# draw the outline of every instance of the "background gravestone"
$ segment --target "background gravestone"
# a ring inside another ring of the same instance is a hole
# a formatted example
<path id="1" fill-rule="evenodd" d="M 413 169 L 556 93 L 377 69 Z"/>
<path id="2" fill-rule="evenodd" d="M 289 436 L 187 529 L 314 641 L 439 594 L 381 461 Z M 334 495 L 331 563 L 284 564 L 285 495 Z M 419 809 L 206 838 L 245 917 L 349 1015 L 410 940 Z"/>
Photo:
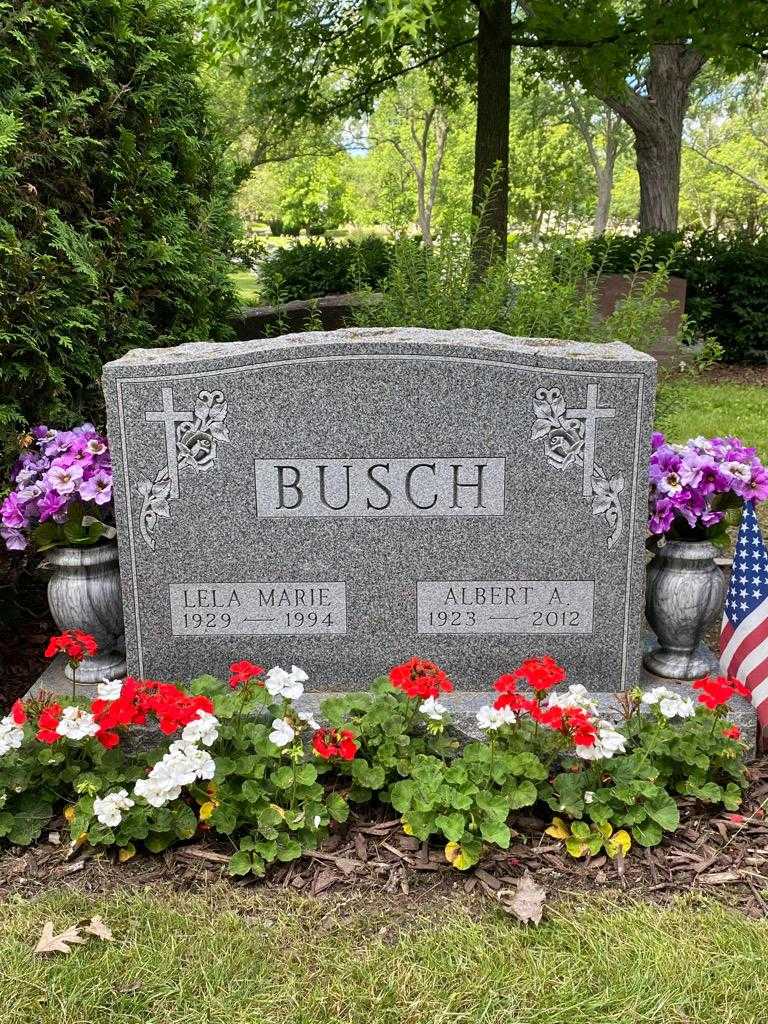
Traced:
<path id="1" fill-rule="evenodd" d="M 182 679 L 207 671 L 224 676 L 232 659 L 302 665 L 317 689 L 363 688 L 390 666 L 415 654 L 436 660 L 462 689 L 483 689 L 525 657 L 547 651 L 568 667 L 570 681 L 608 691 L 638 681 L 647 516 L 647 465 L 655 386 L 655 361 L 625 346 L 511 338 L 491 332 L 370 329 L 296 335 L 258 341 L 134 351 L 103 369 L 114 463 L 129 672 L 151 678 Z"/>

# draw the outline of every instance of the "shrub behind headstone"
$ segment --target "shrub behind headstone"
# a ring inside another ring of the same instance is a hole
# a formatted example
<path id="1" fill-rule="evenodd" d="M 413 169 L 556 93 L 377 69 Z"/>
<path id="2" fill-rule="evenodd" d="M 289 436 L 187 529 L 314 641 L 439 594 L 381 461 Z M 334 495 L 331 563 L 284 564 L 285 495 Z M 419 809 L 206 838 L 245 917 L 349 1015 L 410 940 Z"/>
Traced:
<path id="1" fill-rule="evenodd" d="M 102 363 L 132 348 L 231 337 L 227 322 L 238 306 L 226 276 L 231 231 L 229 171 L 198 74 L 191 3 L 183 0 L 0 0 L 0 287 L 0 453 L 5 463 L 19 429 L 38 420 L 65 426 L 84 418 L 103 419 L 98 378 Z"/>

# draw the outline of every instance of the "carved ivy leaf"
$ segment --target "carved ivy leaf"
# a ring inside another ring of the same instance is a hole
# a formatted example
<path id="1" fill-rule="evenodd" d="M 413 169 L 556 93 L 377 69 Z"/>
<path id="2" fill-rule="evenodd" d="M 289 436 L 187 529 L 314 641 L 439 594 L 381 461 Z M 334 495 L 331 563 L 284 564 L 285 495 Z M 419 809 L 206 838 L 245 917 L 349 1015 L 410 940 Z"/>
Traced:
<path id="1" fill-rule="evenodd" d="M 548 401 L 533 402 L 533 410 L 538 419 L 544 419 L 550 422 L 556 422 L 552 407 Z"/>
<path id="2" fill-rule="evenodd" d="M 166 499 L 170 496 L 171 486 L 170 479 L 164 481 L 158 480 L 155 483 L 152 488 L 151 495 L 152 499 Z"/>
<path id="3" fill-rule="evenodd" d="M 535 420 L 530 439 L 533 441 L 540 439 L 547 436 L 551 430 L 553 425 L 550 420 L 540 418 Z"/>
<path id="4" fill-rule="evenodd" d="M 226 425 L 220 421 L 214 420 L 210 423 L 209 430 L 210 434 L 216 441 L 223 442 L 230 442 L 230 437 Z"/>
<path id="5" fill-rule="evenodd" d="M 592 508 L 595 515 L 606 513 L 613 506 L 613 500 L 610 496 L 596 494 L 593 500 Z"/>
<path id="6" fill-rule="evenodd" d="M 150 509 L 159 517 L 166 518 L 170 518 L 170 506 L 168 501 L 164 499 L 158 500 L 152 499 L 149 504 Z"/>
<path id="7" fill-rule="evenodd" d="M 552 414 L 558 419 L 564 416 L 566 409 L 566 404 L 559 392 L 554 392 L 551 402 Z"/>
<path id="8" fill-rule="evenodd" d="M 211 407 L 209 413 L 209 419 L 215 422 L 219 422 L 225 419 L 227 411 L 227 402 L 222 402 L 220 403 L 214 403 Z"/>
<path id="9" fill-rule="evenodd" d="M 147 497 L 151 493 L 153 485 L 151 481 L 147 479 L 141 479 L 137 486 L 138 491 L 143 497 Z"/>

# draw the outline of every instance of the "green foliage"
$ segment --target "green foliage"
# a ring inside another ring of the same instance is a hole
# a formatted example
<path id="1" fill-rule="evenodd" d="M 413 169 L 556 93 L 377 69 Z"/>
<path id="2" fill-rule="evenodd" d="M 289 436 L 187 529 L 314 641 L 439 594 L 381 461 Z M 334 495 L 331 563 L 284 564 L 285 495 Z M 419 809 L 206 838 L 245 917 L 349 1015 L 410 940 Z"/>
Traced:
<path id="1" fill-rule="evenodd" d="M 274 303 L 344 293 L 366 287 L 376 289 L 386 277 L 393 251 L 393 245 L 376 235 L 358 240 L 310 240 L 297 242 L 286 248 L 273 250 L 261 263 L 259 270 L 263 294 Z"/>
<path id="2" fill-rule="evenodd" d="M 418 755 L 410 763 L 408 778 L 393 784 L 389 792 L 389 798 L 395 810 L 401 814 L 405 831 L 423 840 L 433 835 L 441 836 L 447 841 L 446 856 L 455 867 L 464 870 L 479 860 L 485 842 L 507 849 L 512 836 L 507 821 L 511 812 L 533 804 L 537 798 L 537 783 L 546 778 L 547 769 L 535 755 L 529 752 L 516 754 L 499 751 L 484 743 L 470 743 L 450 765 L 430 755 Z"/>
<path id="3" fill-rule="evenodd" d="M 349 804 L 380 800 L 400 815 L 405 832 L 424 841 L 439 836 L 448 862 L 461 871 L 475 865 L 488 846 L 509 848 L 516 812 L 536 804 L 548 806 L 556 816 L 548 832 L 563 841 L 572 856 L 626 854 L 632 842 L 652 847 L 680 826 L 679 795 L 735 810 L 747 785 L 742 747 L 722 708 L 683 706 L 674 722 L 663 715 L 659 701 L 646 712 L 638 690 L 626 697 L 626 721 L 620 734 L 595 717 L 595 706 L 583 689 L 573 686 L 560 704 L 522 698 L 517 712 L 503 722 L 488 721 L 486 738 L 462 747 L 445 718 L 446 708 L 394 689 L 387 677 L 376 680 L 369 691 L 326 700 L 321 711 L 332 727 L 314 736 L 316 724 L 286 697 L 274 696 L 254 677 L 234 690 L 210 675 L 190 682 L 188 692 L 211 701 L 216 717 L 192 722 L 192 732 L 150 751 L 125 742 L 107 749 L 94 737 L 72 740 L 57 734 L 36 738 L 44 705 L 29 701 L 24 724 L 3 720 L 5 750 L 0 759 L 0 838 L 19 846 L 35 842 L 53 815 L 63 811 L 74 843 L 117 848 L 119 859 L 128 860 L 140 844 L 155 853 L 205 833 L 225 837 L 234 850 L 229 865 L 231 875 L 264 875 L 270 863 L 293 861 L 314 848 L 349 816 Z M 577 746 L 586 723 L 604 749 Z M 332 749 L 335 730 L 353 749 Z M 157 697 L 162 701 L 186 699 L 177 692 Z M 106 796 L 120 801 L 117 815 Z M 559 725 L 550 717 L 560 709 Z"/>
<path id="4" fill-rule="evenodd" d="M 382 794 L 396 780 L 409 774 L 411 764 L 416 757 L 433 753 L 446 758 L 455 753 L 459 745 L 457 740 L 445 734 L 442 724 L 425 720 L 418 712 L 419 699 L 410 699 L 401 691 L 393 688 L 386 676 L 374 681 L 369 691 L 354 693 L 326 700 L 321 709 L 323 717 L 335 728 L 349 728 L 354 734 L 359 749 L 354 761 L 336 764 L 335 772 L 352 779 L 347 798 L 354 802 L 367 802 L 376 793 Z"/>
<path id="5" fill-rule="evenodd" d="M 0 428 L 5 449 L 12 447 L 12 433 L 27 423 L 104 419 L 98 382 L 102 363 L 134 347 L 231 337 L 226 320 L 237 311 L 224 254 L 230 244 L 230 174 L 198 76 L 192 4 L 186 0 L 67 0 L 52 5 L 41 0 L 0 1 L 0 110 L 0 351 Z"/>
<path id="6" fill-rule="evenodd" d="M 714 340 L 721 346 L 724 360 L 730 362 L 768 362 L 768 235 L 753 237 L 743 232 L 721 235 L 714 231 L 687 232 L 651 235 L 603 236 L 588 243 L 594 271 L 604 273 L 631 274 L 644 269 L 651 270 L 666 263 L 670 272 L 686 278 L 688 285 L 686 311 L 697 336 Z"/>
<path id="7" fill-rule="evenodd" d="M 703 334 L 714 337 L 724 350 L 723 358 L 729 362 L 768 362 L 768 235 L 752 238 L 742 235 L 718 236 L 717 232 L 704 232 L 688 238 L 686 246 L 685 273 L 689 289 L 688 309 L 691 317 Z"/>
<path id="8" fill-rule="evenodd" d="M 420 248 L 405 241 L 396 243 L 390 271 L 379 296 L 370 296 L 355 316 L 360 326 L 415 326 L 443 329 L 463 328 L 490 329 L 517 336 L 551 337 L 600 342 L 619 340 L 643 349 L 664 333 L 663 319 L 671 305 L 661 297 L 669 276 L 665 266 L 660 266 L 650 275 L 637 276 L 627 297 L 607 319 L 599 320 L 592 260 L 584 245 L 553 237 L 537 247 L 520 243 L 511 246 L 505 262 L 496 261 L 478 282 L 473 265 L 474 237 L 472 231 L 452 231 L 448 226 L 432 250 Z"/>
<path id="9" fill-rule="evenodd" d="M 743 745 L 736 739 L 723 735 L 728 724 L 721 709 L 712 713 L 699 704 L 695 715 L 673 725 L 654 708 L 651 715 L 632 715 L 627 725 L 627 732 L 633 742 L 645 753 L 648 763 L 653 765 L 658 782 L 670 792 L 694 797 L 705 802 L 723 806 L 733 812 L 740 804 L 748 782 L 743 759 Z"/>

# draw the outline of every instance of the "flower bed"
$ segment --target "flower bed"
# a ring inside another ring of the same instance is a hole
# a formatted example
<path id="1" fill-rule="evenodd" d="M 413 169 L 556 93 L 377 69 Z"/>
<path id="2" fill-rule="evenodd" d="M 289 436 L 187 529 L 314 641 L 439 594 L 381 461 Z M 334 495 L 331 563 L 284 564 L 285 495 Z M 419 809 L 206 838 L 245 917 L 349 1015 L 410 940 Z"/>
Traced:
<path id="1" fill-rule="evenodd" d="M 440 840 L 448 863 L 465 870 L 494 848 L 507 849 L 514 833 L 516 812 L 534 807 L 553 816 L 547 831 L 575 857 L 600 853 L 622 858 L 634 843 L 653 847 L 679 826 L 679 798 L 692 798 L 733 811 L 740 805 L 747 778 L 738 728 L 727 721 L 728 701 L 745 687 L 733 680 L 703 678 L 696 683 L 697 702 L 661 687 L 644 694 L 633 690 L 623 698 L 623 721 L 618 727 L 598 717 L 596 705 L 582 686 L 567 686 L 565 669 L 546 656 L 530 659 L 494 683 L 494 699 L 477 714 L 483 740 L 462 745 L 449 723 L 450 681 L 436 664 L 416 658 L 394 668 L 365 692 L 329 699 L 322 706 L 323 726 L 300 706 L 307 676 L 299 667 L 265 669 L 247 660 L 234 663 L 227 683 L 205 675 L 184 687 L 145 679 L 101 684 L 93 701 L 18 700 L 0 724 L 0 835 L 13 845 L 32 844 L 55 813 L 64 812 L 74 846 L 115 847 L 120 861 L 130 859 L 140 843 L 155 853 L 205 832 L 229 838 L 234 851 L 228 866 L 232 875 L 264 874 L 270 863 L 291 861 L 314 848 L 347 819 L 350 804 L 391 804 L 408 836 Z M 93 648 L 82 635 L 65 635 L 48 645 L 78 662 Z M 152 751 L 141 750 L 130 738 L 150 723 L 169 740 Z"/>

